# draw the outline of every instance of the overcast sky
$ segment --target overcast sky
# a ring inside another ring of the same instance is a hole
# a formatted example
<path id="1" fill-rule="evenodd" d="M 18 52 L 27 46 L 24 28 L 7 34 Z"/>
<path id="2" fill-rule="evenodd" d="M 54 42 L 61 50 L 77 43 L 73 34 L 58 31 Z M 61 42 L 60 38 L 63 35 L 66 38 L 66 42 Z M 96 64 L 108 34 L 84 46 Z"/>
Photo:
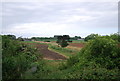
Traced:
<path id="1" fill-rule="evenodd" d="M 84 37 L 92 33 L 97 33 L 103 35 L 110 34 L 118 32 L 118 3 L 116 2 L 73 2 L 67 1 L 65 2 L 6 2 L 2 3 L 2 34 L 13 34 L 19 37 L 19 36 L 26 37 L 40 36 L 41 37 L 51 37 L 55 35 L 62 35 L 79 36 Z M 0 23 L 1 25 L 1 21 Z"/>

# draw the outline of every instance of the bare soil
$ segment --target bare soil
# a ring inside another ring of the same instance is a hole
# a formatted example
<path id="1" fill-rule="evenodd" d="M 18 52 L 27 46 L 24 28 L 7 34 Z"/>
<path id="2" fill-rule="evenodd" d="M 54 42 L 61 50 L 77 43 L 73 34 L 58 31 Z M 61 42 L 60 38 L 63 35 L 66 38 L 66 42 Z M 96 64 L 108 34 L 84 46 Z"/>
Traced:
<path id="1" fill-rule="evenodd" d="M 69 45 L 68 46 L 80 48 L 82 48 L 86 45 L 83 43 L 69 43 Z M 48 42 L 36 41 L 34 42 L 44 43 L 57 45 L 58 44 L 54 41 L 50 42 Z"/>
<path id="2" fill-rule="evenodd" d="M 86 45 L 83 43 L 69 43 L 69 46 L 78 47 L 78 48 L 82 48 Z"/>
<path id="3" fill-rule="evenodd" d="M 54 60 L 65 60 L 67 59 L 63 56 L 55 52 L 48 50 L 48 45 L 44 44 L 35 43 L 31 43 L 29 44 L 35 45 L 35 46 L 43 56 L 45 58 L 43 59 Z"/>

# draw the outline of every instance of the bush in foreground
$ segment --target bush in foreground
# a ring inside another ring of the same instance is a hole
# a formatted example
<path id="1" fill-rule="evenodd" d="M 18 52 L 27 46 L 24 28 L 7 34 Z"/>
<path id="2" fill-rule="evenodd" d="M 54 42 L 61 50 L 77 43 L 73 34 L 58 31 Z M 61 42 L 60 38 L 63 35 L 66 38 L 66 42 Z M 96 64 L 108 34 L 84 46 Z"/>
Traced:
<path id="1" fill-rule="evenodd" d="M 110 38 L 108 38 L 100 36 L 100 37 L 95 38 L 94 40 L 90 40 L 86 46 L 75 56 L 70 58 L 71 59 L 68 59 L 67 63 L 63 65 L 62 69 L 65 70 L 65 69 L 67 70 L 71 68 L 72 72 L 68 71 L 63 77 L 67 79 L 69 78 L 74 79 L 102 79 L 100 80 L 104 79 L 108 80 L 111 79 L 115 79 L 119 80 L 120 78 L 120 73 L 119 75 L 120 69 L 120 54 L 119 56 L 120 52 L 120 49 L 117 44 L 118 44 L 117 42 Z"/>
<path id="2" fill-rule="evenodd" d="M 2 53 L 2 66 L 3 64 L 2 69 L 2 73 L 3 79 L 17 79 L 21 78 L 25 71 L 29 68 L 30 68 L 31 64 L 34 62 L 36 62 L 40 57 L 41 59 L 41 55 L 37 53 L 37 49 L 29 47 L 28 45 L 23 44 L 16 40 L 14 40 L 9 37 L 5 35 L 6 36 L 2 36 L 2 50 L 3 48 Z"/>

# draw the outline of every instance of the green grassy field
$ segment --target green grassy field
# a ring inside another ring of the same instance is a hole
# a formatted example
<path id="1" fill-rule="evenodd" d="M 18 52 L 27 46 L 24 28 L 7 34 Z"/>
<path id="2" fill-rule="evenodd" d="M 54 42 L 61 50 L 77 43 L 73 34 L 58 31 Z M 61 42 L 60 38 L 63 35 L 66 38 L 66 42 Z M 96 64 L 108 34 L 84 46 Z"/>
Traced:
<path id="1" fill-rule="evenodd" d="M 55 39 L 37 39 L 39 40 L 35 40 L 38 41 L 58 41 Z"/>
<path id="2" fill-rule="evenodd" d="M 82 43 L 86 41 L 83 40 L 72 40 L 72 43 Z"/>

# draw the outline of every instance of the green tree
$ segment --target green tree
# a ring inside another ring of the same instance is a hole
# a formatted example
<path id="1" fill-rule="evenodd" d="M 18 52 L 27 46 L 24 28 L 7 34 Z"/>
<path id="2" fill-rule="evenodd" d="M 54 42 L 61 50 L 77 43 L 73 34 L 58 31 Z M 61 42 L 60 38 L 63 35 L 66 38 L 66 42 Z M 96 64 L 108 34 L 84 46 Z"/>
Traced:
<path id="1" fill-rule="evenodd" d="M 68 44 L 66 40 L 62 40 L 60 43 L 61 47 L 65 47 L 69 45 Z"/>
<path id="2" fill-rule="evenodd" d="M 31 64 L 32 63 L 33 63 L 40 58 L 41 55 L 38 53 L 37 54 L 37 49 L 30 47 L 29 46 L 22 43 L 20 41 L 11 39 L 9 36 L 5 35 L 6 36 L 2 36 L 2 76 L 3 80 L 10 79 L 19 79 L 21 78 L 23 73 L 29 68 L 30 68 Z"/>
<path id="3" fill-rule="evenodd" d="M 17 40 L 21 41 L 25 41 L 24 40 L 22 37 L 18 37 Z"/>
<path id="4" fill-rule="evenodd" d="M 120 34 L 118 33 L 113 33 L 115 34 L 111 34 L 110 36 L 112 39 L 117 41 L 120 42 Z"/>
<path id="5" fill-rule="evenodd" d="M 98 37 L 98 34 L 91 34 L 87 36 L 87 38 L 86 36 L 84 40 L 87 41 L 92 39 L 96 39 L 94 38 Z"/>
<path id="6" fill-rule="evenodd" d="M 16 38 L 16 36 L 14 35 L 5 35 L 8 37 L 15 40 Z"/>
<path id="7" fill-rule="evenodd" d="M 75 36 L 75 38 L 74 36 L 75 40 L 80 39 L 82 38 L 79 36 Z"/>
<path id="8" fill-rule="evenodd" d="M 56 36 L 57 38 L 56 44 L 57 42 L 59 46 L 60 44 L 61 47 L 65 47 L 69 45 L 67 42 L 68 42 L 70 38 L 69 35 L 65 35 L 61 36 Z"/>

